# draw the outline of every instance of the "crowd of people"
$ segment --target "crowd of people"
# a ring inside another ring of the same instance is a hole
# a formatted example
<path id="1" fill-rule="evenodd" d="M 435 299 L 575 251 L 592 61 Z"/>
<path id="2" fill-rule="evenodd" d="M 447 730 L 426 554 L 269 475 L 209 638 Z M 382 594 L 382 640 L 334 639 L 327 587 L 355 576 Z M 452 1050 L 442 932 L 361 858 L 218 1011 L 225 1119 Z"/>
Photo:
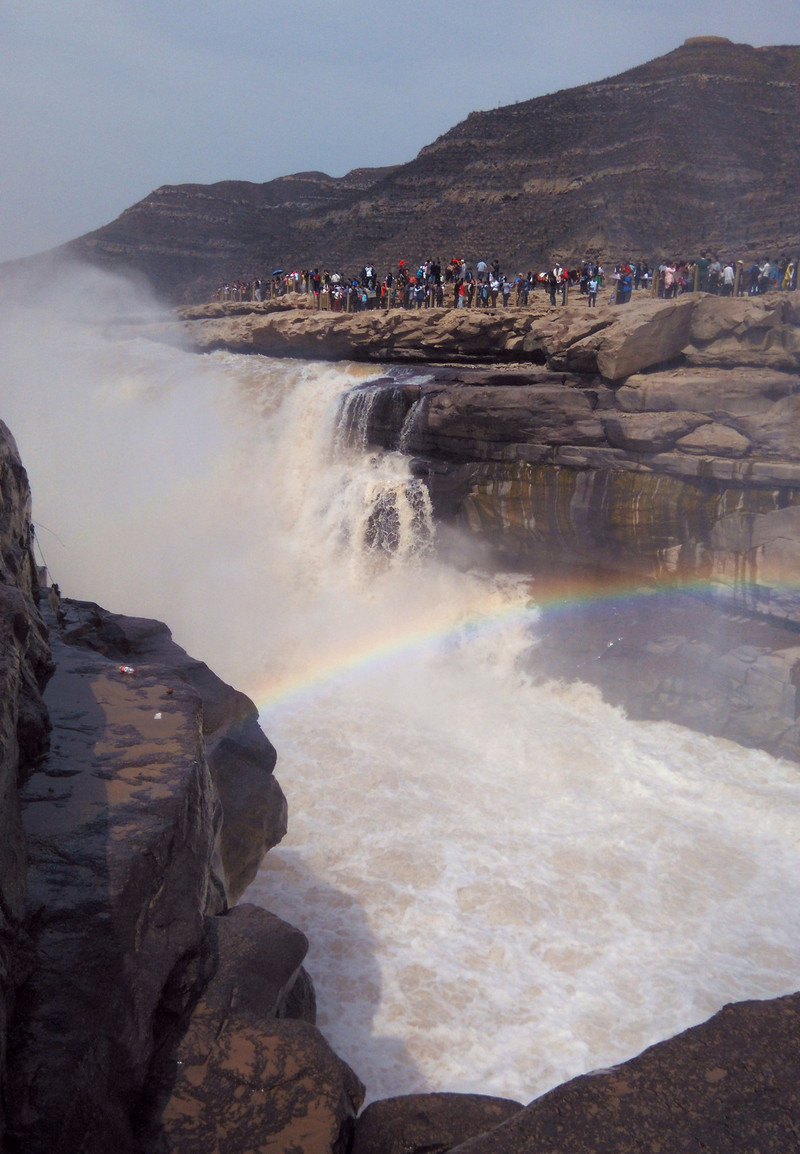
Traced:
<path id="1" fill-rule="evenodd" d="M 723 296 L 757 295 L 773 291 L 796 291 L 799 258 L 764 259 L 745 266 L 745 262 L 705 253 L 695 260 L 618 262 L 606 270 L 598 261 L 586 260 L 571 269 L 557 263 L 545 272 L 509 275 L 501 271 L 500 261 L 477 260 L 474 264 L 456 256 L 445 264 L 431 258 L 415 267 L 400 259 L 396 272 L 389 270 L 381 277 L 372 263 L 366 263 L 356 277 L 318 269 L 287 272 L 277 268 L 269 277 L 224 282 L 212 296 L 217 301 L 263 301 L 293 293 L 314 295 L 318 307 L 345 312 L 396 307 L 415 309 L 447 306 L 489 308 L 527 305 L 535 289 L 545 290 L 552 305 L 566 304 L 570 292 L 578 292 L 592 308 L 603 291 L 611 302 L 620 305 L 628 303 L 635 292 L 646 291 L 668 300 L 686 292 L 706 292 Z"/>

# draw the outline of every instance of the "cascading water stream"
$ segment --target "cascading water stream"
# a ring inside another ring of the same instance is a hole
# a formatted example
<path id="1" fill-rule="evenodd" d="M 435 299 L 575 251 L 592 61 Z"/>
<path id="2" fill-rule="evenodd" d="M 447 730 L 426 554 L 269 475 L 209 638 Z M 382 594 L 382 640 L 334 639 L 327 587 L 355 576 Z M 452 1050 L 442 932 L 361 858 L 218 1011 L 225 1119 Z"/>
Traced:
<path id="1" fill-rule="evenodd" d="M 356 552 L 371 553 L 378 551 L 395 560 L 424 555 L 432 548 L 434 533 L 432 506 L 427 488 L 422 481 L 411 477 L 404 461 L 398 454 L 380 454 L 370 449 L 368 442 L 370 414 L 386 384 L 374 383 L 349 389 L 339 399 L 333 441 L 333 454 L 344 460 L 348 454 L 357 460 L 369 462 L 361 511 L 351 508 L 352 525 L 343 534 L 351 541 Z"/>
<path id="2" fill-rule="evenodd" d="M 122 340 L 96 321 L 104 300 L 84 289 L 61 293 L 51 313 L 2 319 L 4 411 L 29 471 L 45 557 L 65 595 L 95 599 L 112 610 L 166 619 L 179 642 L 255 699 L 279 756 L 277 775 L 290 801 L 290 834 L 270 855 L 248 895 L 307 932 L 321 1028 L 377 1097 L 425 1089 L 481 1091 L 528 1099 L 573 1074 L 614 1063 L 712 1013 L 727 1000 L 782 994 L 796 988 L 800 942 L 799 777 L 796 766 L 670 725 L 633 723 L 584 685 L 531 686 L 522 670 L 537 628 L 528 585 L 519 578 L 448 567 L 434 555 L 428 498 L 400 454 L 377 452 L 340 428 L 341 396 L 374 376 L 372 370 L 217 354 L 202 357 L 140 339 Z M 64 319 L 66 305 L 87 313 Z"/>
<path id="3" fill-rule="evenodd" d="M 430 406 L 432 395 L 423 394 L 411 405 L 403 423 L 398 440 L 398 451 L 402 453 L 408 451 L 411 439 L 416 431 L 418 424 L 422 422 L 426 411 Z"/>

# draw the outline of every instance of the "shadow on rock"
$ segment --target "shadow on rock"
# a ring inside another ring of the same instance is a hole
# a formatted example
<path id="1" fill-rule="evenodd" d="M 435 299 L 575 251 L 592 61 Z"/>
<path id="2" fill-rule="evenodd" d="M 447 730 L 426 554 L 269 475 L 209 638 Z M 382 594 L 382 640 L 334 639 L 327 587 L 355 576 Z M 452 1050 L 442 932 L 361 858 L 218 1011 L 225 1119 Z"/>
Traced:
<path id="1" fill-rule="evenodd" d="M 608 597 L 592 585 L 591 596 L 547 606 L 536 626 L 539 643 L 532 654 L 529 669 L 535 677 L 585 681 L 598 686 L 609 703 L 623 706 L 632 718 L 647 720 L 669 720 L 706 734 L 728 738 L 750 748 L 761 748 L 774 755 L 800 761 L 800 730 L 797 687 L 800 682 L 800 631 L 788 624 L 726 607 L 709 597 L 673 590 L 660 593 L 644 586 L 617 597 Z"/>

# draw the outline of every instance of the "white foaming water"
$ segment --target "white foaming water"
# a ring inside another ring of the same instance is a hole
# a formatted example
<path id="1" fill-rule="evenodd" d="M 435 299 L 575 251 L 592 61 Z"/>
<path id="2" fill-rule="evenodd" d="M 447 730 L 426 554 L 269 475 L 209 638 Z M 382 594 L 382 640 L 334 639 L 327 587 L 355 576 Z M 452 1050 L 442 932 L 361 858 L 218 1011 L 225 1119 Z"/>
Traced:
<path id="1" fill-rule="evenodd" d="M 370 371 L 213 354 L 202 358 L 139 339 L 119 341 L 113 332 L 76 317 L 69 324 L 20 312 L 2 333 L 4 411 L 31 476 L 39 542 L 63 593 L 169 621 L 179 642 L 256 699 L 279 756 L 277 775 L 290 801 L 290 834 L 270 856 L 248 895 L 307 931 L 323 1032 L 366 1082 L 371 1097 L 429 1089 L 481 1091 L 528 1099 L 571 1075 L 621 1060 L 737 998 L 773 996 L 796 988 L 800 919 L 798 767 L 672 726 L 632 723 L 587 687 L 531 686 L 519 668 L 536 630 L 525 587 L 515 579 L 447 569 L 430 552 L 430 510 L 401 457 L 351 446 L 335 425 L 341 396 Z"/>

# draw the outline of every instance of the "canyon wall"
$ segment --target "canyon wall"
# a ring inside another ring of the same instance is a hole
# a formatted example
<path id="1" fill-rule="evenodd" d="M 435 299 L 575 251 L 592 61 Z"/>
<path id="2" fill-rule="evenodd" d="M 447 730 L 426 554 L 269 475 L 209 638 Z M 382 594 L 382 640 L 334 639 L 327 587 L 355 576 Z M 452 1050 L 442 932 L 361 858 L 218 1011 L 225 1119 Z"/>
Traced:
<path id="1" fill-rule="evenodd" d="M 321 268 L 353 276 L 369 260 L 383 273 L 402 258 L 414 266 L 428 258 L 500 259 L 505 275 L 549 268 L 555 260 L 573 267 L 588 255 L 607 264 L 624 259 L 696 258 L 703 250 L 746 260 L 797 254 L 800 244 L 795 196 L 800 115 L 800 48 L 795 45 L 756 48 L 715 37 L 697 37 L 665 55 L 613 77 L 474 113 L 425 146 L 412 161 L 382 169 L 358 169 L 336 179 L 319 172 L 298 173 L 261 184 L 240 181 L 162 186 L 125 210 L 117 219 L 47 254 L 47 261 L 64 257 L 143 278 L 171 301 L 204 300 L 222 282 L 269 276 L 272 269 Z M 570 85 L 575 78 L 545 74 L 547 86 Z M 35 257 L 23 263 L 47 276 Z M 474 99 L 486 101 L 478 85 Z"/>
<path id="2" fill-rule="evenodd" d="M 557 615 L 543 615 L 537 670 L 541 675 L 577 677 L 599 683 L 609 699 L 624 705 L 634 716 L 664 718 L 800 760 L 800 382 L 796 362 L 797 329 L 793 306 L 778 298 L 766 303 L 689 297 L 672 303 L 645 301 L 591 330 L 586 316 L 550 318 L 532 326 L 526 339 L 547 355 L 544 369 L 436 370 L 426 379 L 375 386 L 365 430 L 369 441 L 410 454 L 412 471 L 429 486 L 437 516 L 492 551 L 499 563 L 538 575 L 534 596 L 550 597 L 547 578 L 584 584 L 583 597 L 618 592 L 616 605 L 601 622 L 598 611 L 572 614 L 573 635 Z M 661 591 L 648 599 L 649 624 L 641 605 L 634 611 L 624 592 Z M 684 593 L 703 598 L 703 613 L 686 597 Z M 574 632 L 583 630 L 584 647 L 575 644 Z"/>
<path id="3" fill-rule="evenodd" d="M 0 933 L 0 1142 L 5 1131 L 8 1097 L 7 1039 L 14 1008 L 19 934 L 25 910 L 27 860 L 18 791 L 48 747 L 49 721 L 41 694 L 53 667 L 45 628 L 36 606 L 39 588 L 31 551 L 30 495 L 26 475 L 14 442 L 6 426 L 0 423 L 0 644 L 0 675 L 3 684 L 0 699 Z"/>
<path id="4" fill-rule="evenodd" d="M 797 578 L 800 563 L 800 307 L 794 295 L 731 299 L 691 293 L 669 302 L 638 295 L 628 307 L 588 309 L 580 296 L 554 310 L 539 297 L 531 309 L 389 311 L 349 316 L 282 307 L 214 306 L 184 312 L 182 329 L 198 349 L 227 348 L 276 356 L 322 357 L 391 364 L 455 366 L 388 380 L 382 396 L 373 400 L 366 428 L 368 440 L 412 455 L 416 473 L 427 478 L 439 515 L 493 542 L 501 553 L 529 564 L 584 564 L 656 579 L 704 580 L 741 607 L 800 624 Z M 504 371 L 466 371 L 482 361 Z"/>
<path id="5" fill-rule="evenodd" d="M 163 624 L 109 613 L 92 603 L 61 600 L 55 587 L 41 590 L 33 561 L 30 489 L 10 431 L 0 425 L 0 631 L 2 760 L 0 764 L 0 1092 L 0 1147 L 35 1152 L 184 1151 L 261 1148 L 267 1139 L 277 1148 L 328 1151 L 346 1145 L 364 1088 L 316 1030 L 313 986 L 301 965 L 308 945 L 301 933 L 256 906 L 235 905 L 267 850 L 286 832 L 286 802 L 272 773 L 276 754 L 261 730 L 253 704 L 176 646 Z"/>
<path id="6" fill-rule="evenodd" d="M 426 481 L 440 524 L 455 526 L 501 564 L 535 573 L 546 596 L 548 575 L 601 589 L 668 590 L 670 599 L 651 597 L 640 611 L 616 606 L 570 633 L 553 614 L 542 618 L 538 674 L 590 679 L 636 716 L 667 719 L 800 759 L 800 310 L 795 293 L 733 299 L 692 293 L 667 302 L 636 292 L 630 305 L 589 307 L 578 293 L 556 309 L 539 293 L 527 308 L 398 310 L 344 315 L 314 310 L 312 299 L 293 309 L 291 298 L 261 306 L 229 304 L 182 310 L 181 320 L 152 335 L 191 340 L 198 349 L 228 348 L 277 356 L 324 357 L 399 366 L 390 375 L 364 385 L 351 402 L 355 425 L 369 443 L 407 453 L 413 473 Z"/>

